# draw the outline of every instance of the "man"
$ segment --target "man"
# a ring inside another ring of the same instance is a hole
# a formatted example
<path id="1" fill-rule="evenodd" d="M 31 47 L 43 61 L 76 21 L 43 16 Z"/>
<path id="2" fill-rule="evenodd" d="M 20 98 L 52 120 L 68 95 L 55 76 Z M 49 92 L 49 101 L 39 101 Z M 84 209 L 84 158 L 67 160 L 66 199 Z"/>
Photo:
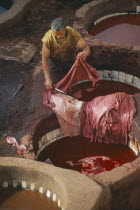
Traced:
<path id="1" fill-rule="evenodd" d="M 61 18 L 57 18 L 52 21 L 51 25 L 51 29 L 46 33 L 42 40 L 43 44 L 42 51 L 42 65 L 45 78 L 45 86 L 49 91 L 49 89 L 53 89 L 53 84 L 59 81 L 67 74 L 75 60 L 76 56 L 77 55 L 83 58 L 84 60 L 90 54 L 90 50 L 88 45 L 87 44 L 78 32 L 76 32 L 73 28 L 66 26 L 66 25 L 65 21 Z"/>

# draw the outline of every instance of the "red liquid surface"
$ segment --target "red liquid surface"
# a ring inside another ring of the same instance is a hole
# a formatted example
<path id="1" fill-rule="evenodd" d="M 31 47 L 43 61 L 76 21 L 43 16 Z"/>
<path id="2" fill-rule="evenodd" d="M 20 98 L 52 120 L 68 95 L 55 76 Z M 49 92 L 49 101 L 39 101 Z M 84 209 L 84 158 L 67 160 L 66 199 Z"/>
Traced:
<path id="1" fill-rule="evenodd" d="M 134 15 L 130 14 L 129 15 L 125 15 L 115 16 L 104 20 L 100 22 L 96 25 L 89 28 L 89 34 L 90 34 L 96 38 L 109 43 L 112 43 L 124 45 L 131 45 L 135 46 L 140 45 L 140 16 L 138 15 L 132 14 Z"/>
<path id="2" fill-rule="evenodd" d="M 80 85 L 78 85 L 72 88 L 72 93 L 71 95 L 75 97 L 78 97 L 74 95 L 77 94 L 80 89 L 82 92 L 81 97 L 79 97 L 80 100 L 85 101 L 89 101 L 98 96 L 102 96 L 118 92 L 125 92 L 133 95 L 139 92 L 139 89 L 138 89 L 133 86 L 129 85 L 128 84 L 115 81 L 109 81 L 102 80 L 98 81 L 94 87 L 93 89 L 92 84 L 92 82 L 86 82 Z M 90 88 L 90 92 L 89 90 Z"/>
<path id="3" fill-rule="evenodd" d="M 116 167 L 128 162 L 131 162 L 137 158 L 136 154 L 129 148 L 127 146 L 121 145 L 112 144 L 98 143 L 90 142 L 90 140 L 80 136 L 76 136 L 78 137 L 68 137 L 52 144 L 49 151 L 50 155 L 49 157 L 53 164 L 60 167 L 70 169 L 76 170 L 86 175 L 92 175 L 100 173 L 106 171 L 108 171 Z"/>

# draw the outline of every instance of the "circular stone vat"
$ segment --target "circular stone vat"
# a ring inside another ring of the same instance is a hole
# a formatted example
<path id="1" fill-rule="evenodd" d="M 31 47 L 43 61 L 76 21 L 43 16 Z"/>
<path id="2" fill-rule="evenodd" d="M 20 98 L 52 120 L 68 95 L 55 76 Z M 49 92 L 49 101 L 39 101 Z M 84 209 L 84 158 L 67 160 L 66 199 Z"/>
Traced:
<path id="1" fill-rule="evenodd" d="M 48 199 L 52 206 L 48 210 L 53 209 L 82 210 L 97 209 L 97 210 L 101 209 L 105 210 L 109 208 L 111 198 L 110 191 L 108 188 L 106 190 L 104 189 L 94 181 L 76 171 L 64 170 L 58 167 L 52 166 L 51 165 L 35 161 L 20 158 L 6 157 L 0 157 L 0 192 L 2 192 L 2 195 L 0 199 L 0 204 L 4 206 L 1 207 L 5 207 L 5 202 L 2 196 L 7 198 L 8 196 L 11 201 L 13 196 L 17 201 L 17 197 L 22 197 L 22 200 L 20 199 L 23 205 L 24 206 L 20 206 L 20 209 L 44 209 L 40 207 L 37 208 L 38 203 L 35 208 L 24 207 L 27 200 L 25 201 L 24 197 L 28 198 L 31 205 L 35 204 L 34 198 L 36 201 L 39 195 L 42 205 L 46 205 L 47 210 L 47 204 L 45 201 L 45 195 Z M 1 198 L 4 201 L 1 204 Z M 12 206 L 10 203 L 10 210 Z M 41 193 L 42 195 L 38 194 Z M 17 203 L 16 208 L 17 208 Z"/>
<path id="2" fill-rule="evenodd" d="M 12 1 L 8 1 L 6 2 L 10 2 L 6 4 L 5 2 L 7 1 L 2 1 L 2 3 L 0 3 L 1 7 L 3 4 L 3 6 L 5 5 L 9 5 L 8 10 L 1 14 L 0 15 L 0 32 L 6 31 L 5 30 L 10 28 L 22 20 L 28 10 L 31 6 L 32 0 L 14 0 Z M 13 5 L 12 3 L 13 1 Z"/>
<path id="3" fill-rule="evenodd" d="M 131 14 L 127 14 L 129 15 L 120 15 L 108 18 L 103 20 L 99 22 L 95 25 L 94 26 L 90 26 L 88 31 L 90 35 L 94 36 L 94 38 L 98 39 L 105 42 L 112 43 L 120 45 L 127 45 L 136 46 L 140 46 L 140 38 L 139 40 L 140 34 L 140 15 L 136 14 L 137 15 Z"/>
<path id="4" fill-rule="evenodd" d="M 0 208 L 3 209 L 24 209 L 33 209 L 50 210 L 57 210 L 61 209 L 55 204 L 57 203 L 54 202 L 49 198 L 41 193 L 34 191 L 29 190 L 17 189 L 7 188 L 9 189 L 0 189 L 0 195 L 1 193 L 0 202 Z"/>
<path id="5" fill-rule="evenodd" d="M 66 163 L 66 161 L 61 160 L 57 163 L 56 161 L 60 159 L 59 158 L 59 144 L 65 137 L 64 144 L 67 147 L 72 146 L 73 148 L 69 150 L 74 152 L 74 145 L 75 141 L 72 136 L 71 138 L 62 135 L 61 130 L 59 124 L 55 115 L 54 115 L 49 118 L 45 120 L 45 119 L 40 122 L 36 128 L 33 139 L 34 141 L 34 146 L 36 157 L 36 159 L 40 161 L 45 161 L 48 157 L 47 163 L 49 161 L 59 166 L 63 167 L 63 164 L 68 167 L 72 169 L 78 164 L 81 169 L 80 163 L 77 162 L 82 159 L 89 157 L 98 155 L 94 153 L 94 148 L 99 146 L 93 143 L 93 148 L 91 143 L 89 140 L 82 137 L 75 137 L 83 139 L 81 141 L 84 145 L 81 145 L 81 150 L 79 145 L 75 147 L 78 148 L 79 152 L 79 155 L 76 155 L 76 151 L 73 156 L 70 156 L 70 163 Z M 111 81 L 101 80 L 95 84 L 97 85 L 92 89 L 92 81 L 87 81 L 79 83 L 73 86 L 72 89 L 73 95 L 80 89 L 82 93 L 80 100 L 85 101 L 91 101 L 94 97 L 102 95 L 106 95 L 117 92 L 126 92 L 133 95 L 139 95 L 139 89 L 129 84 L 123 83 L 116 81 Z M 130 162 L 136 158 L 139 153 L 139 134 L 137 137 L 136 132 L 139 133 L 139 126 L 136 126 L 135 122 L 139 116 L 138 111 L 137 113 L 137 117 L 135 117 L 132 124 L 133 129 L 131 129 L 132 133 L 129 137 L 129 141 L 127 146 L 131 148 L 135 152 L 133 153 L 135 157 L 125 162 Z M 111 169 L 114 167 L 115 162 L 113 163 L 110 162 L 109 164 L 112 164 Z M 60 152 L 60 156 L 63 158 L 64 152 Z M 86 88 L 90 88 L 90 92 L 86 92 Z M 106 155 L 101 152 L 99 152 L 102 157 Z M 76 158 L 74 166 L 73 161 L 75 156 Z M 93 149 L 91 153 L 89 144 Z M 122 164 L 118 161 L 119 162 L 115 164 L 121 165 Z M 88 149 L 84 151 L 85 148 L 89 148 L 89 154 Z M 108 151 L 107 147 L 112 147 L 108 145 L 109 146 L 105 146 Z M 56 160 L 53 154 L 57 156 Z M 67 150 L 63 147 L 63 151 Z M 98 161 L 103 160 L 103 157 Z M 58 146 L 58 151 L 56 150 Z M 136 100 L 136 102 L 138 101 L 140 100 Z M 101 169 L 102 171 L 105 169 Z M 80 156 L 80 150 L 81 154 Z M 111 156 L 110 159 L 111 161 Z M 96 158 L 91 158 L 94 159 Z"/>
<path id="6" fill-rule="evenodd" d="M 140 48 L 139 44 L 135 45 L 122 45 L 115 42 L 111 43 L 105 41 L 98 38 L 93 37 L 88 33 L 89 27 L 94 25 L 96 28 L 96 25 L 100 24 L 104 21 L 108 19 L 126 15 L 135 16 L 139 16 L 139 5 L 138 1 L 134 0 L 128 0 L 130 1 L 124 0 L 125 1 L 117 0 L 112 1 L 108 0 L 105 1 L 101 0 L 99 1 L 93 1 L 88 4 L 86 4 L 77 11 L 75 17 L 75 21 L 73 27 L 82 34 L 84 38 L 90 47 L 91 51 L 89 59 L 90 64 L 94 66 L 98 69 L 114 69 L 118 71 L 122 70 L 126 73 L 131 74 L 135 76 L 139 76 L 140 60 L 139 58 Z M 127 36 L 128 38 L 128 33 Z"/>

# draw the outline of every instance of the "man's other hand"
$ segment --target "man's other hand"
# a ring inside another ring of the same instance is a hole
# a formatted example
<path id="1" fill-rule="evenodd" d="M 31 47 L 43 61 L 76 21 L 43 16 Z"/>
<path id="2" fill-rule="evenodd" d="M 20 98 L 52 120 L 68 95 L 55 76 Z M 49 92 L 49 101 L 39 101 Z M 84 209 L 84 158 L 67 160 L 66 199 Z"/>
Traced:
<path id="1" fill-rule="evenodd" d="M 50 79 L 49 79 L 45 81 L 44 84 L 46 88 L 46 89 L 51 90 L 53 90 L 53 81 Z"/>
<path id="2" fill-rule="evenodd" d="M 77 56 L 80 57 L 85 60 L 87 56 L 87 54 L 84 50 L 83 52 L 79 52 Z"/>

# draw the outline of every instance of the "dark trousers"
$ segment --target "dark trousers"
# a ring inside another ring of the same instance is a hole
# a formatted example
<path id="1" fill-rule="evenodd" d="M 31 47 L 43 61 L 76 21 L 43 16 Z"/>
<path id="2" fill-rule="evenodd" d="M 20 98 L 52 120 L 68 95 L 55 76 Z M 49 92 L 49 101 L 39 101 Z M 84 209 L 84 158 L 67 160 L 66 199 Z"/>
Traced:
<path id="1" fill-rule="evenodd" d="M 68 73 L 72 66 L 74 62 L 66 62 L 58 61 L 51 59 L 49 59 L 48 64 L 49 64 L 50 74 L 51 78 L 54 83 L 54 84 L 58 82 Z"/>

